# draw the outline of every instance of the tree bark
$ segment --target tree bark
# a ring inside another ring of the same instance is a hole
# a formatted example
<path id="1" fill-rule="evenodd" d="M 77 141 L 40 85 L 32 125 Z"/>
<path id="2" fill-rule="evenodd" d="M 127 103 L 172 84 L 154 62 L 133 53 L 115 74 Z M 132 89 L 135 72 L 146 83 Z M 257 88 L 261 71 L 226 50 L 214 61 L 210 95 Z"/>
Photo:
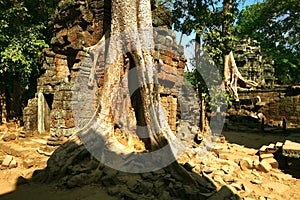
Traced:
<path id="1" fill-rule="evenodd" d="M 243 85 L 247 86 L 255 87 L 258 85 L 257 83 L 253 81 L 247 80 L 243 77 L 239 71 L 234 58 L 232 50 L 228 55 L 225 55 L 224 60 L 224 80 L 228 91 L 234 95 L 235 100 L 239 101 L 237 89 L 238 89 L 238 81 L 240 81 Z"/>
<path id="2" fill-rule="evenodd" d="M 169 159 L 173 162 L 169 168 L 171 173 L 176 173 L 183 178 L 185 182 L 197 185 L 195 179 L 176 162 L 176 154 L 184 150 L 184 146 L 176 139 L 167 122 L 159 103 L 158 83 L 156 74 L 156 70 L 153 58 L 154 45 L 151 7 L 150 0 L 113 0 L 111 12 L 112 16 L 110 38 L 105 63 L 104 80 L 98 107 L 94 115 L 87 125 L 70 139 L 71 142 L 81 145 L 83 145 L 78 136 L 88 137 L 90 131 L 97 130 L 104 142 L 94 148 L 103 148 L 120 155 L 130 155 L 133 151 L 134 144 L 130 144 L 133 134 L 126 135 L 128 138 L 128 144 L 121 143 L 116 137 L 116 126 L 119 126 L 115 118 L 115 110 L 121 88 L 124 75 L 129 70 L 127 64 L 129 61 L 129 68 L 135 68 L 134 73 L 135 80 L 127 80 L 136 82 L 138 89 L 130 93 L 135 93 L 131 99 L 131 103 L 134 108 L 135 116 L 138 126 L 144 127 L 141 133 L 137 127 L 136 135 L 141 138 L 148 152 L 153 152 L 162 148 L 167 148 L 166 153 Z M 96 52 L 97 44 L 84 50 L 91 52 Z M 122 39 L 114 39 L 113 36 L 122 37 Z M 93 59 L 98 59 L 98 55 L 93 55 Z M 94 80 L 90 76 L 89 85 Z M 96 68 L 93 66 L 91 72 Z M 94 65 L 98 62 L 94 60 Z M 164 155 L 160 155 L 162 159 Z M 132 162 L 129 158 L 128 162 Z M 123 113 L 128 115 L 128 112 Z M 53 161 L 54 163 L 60 161 Z"/>

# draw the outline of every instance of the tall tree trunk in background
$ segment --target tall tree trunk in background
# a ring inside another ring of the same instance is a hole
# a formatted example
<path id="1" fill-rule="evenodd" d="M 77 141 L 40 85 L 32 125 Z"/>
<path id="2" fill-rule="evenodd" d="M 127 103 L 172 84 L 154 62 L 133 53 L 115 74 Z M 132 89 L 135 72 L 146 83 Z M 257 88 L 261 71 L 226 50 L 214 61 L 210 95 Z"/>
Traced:
<path id="1" fill-rule="evenodd" d="M 0 83 L 0 114 L 1 116 L 0 123 L 6 123 L 7 117 L 6 100 L 5 84 L 4 80 L 4 76 L 2 75 L 0 76 L 2 76 L 0 80 L 1 80 Z"/>
<path id="2" fill-rule="evenodd" d="M 230 26 L 232 26 L 230 20 L 228 18 L 228 14 L 233 14 L 232 11 L 233 4 L 233 0 L 224 0 L 223 3 L 223 13 L 222 30 L 222 37 L 225 38 L 223 49 L 222 48 L 223 56 L 222 55 L 223 59 L 225 55 L 229 54 L 229 51 L 230 53 L 232 47 L 228 44 L 227 38 L 232 34 L 231 31 Z"/>
<path id="3" fill-rule="evenodd" d="M 248 86 L 255 87 L 258 85 L 256 82 L 248 80 L 243 77 L 239 71 L 234 58 L 232 50 L 229 54 L 224 56 L 224 79 L 225 85 L 227 89 L 230 93 L 234 95 L 235 100 L 239 101 L 238 94 L 238 90 L 237 92 L 238 86 L 238 80 L 244 87 Z"/>
<path id="4" fill-rule="evenodd" d="M 234 58 L 232 50 L 233 48 L 232 44 L 230 44 L 230 38 L 232 34 L 232 30 L 231 27 L 232 25 L 229 19 L 230 17 L 229 13 L 233 14 L 233 6 L 234 0 L 224 0 L 223 3 L 223 15 L 222 34 L 224 39 L 225 37 L 224 44 L 222 51 L 223 55 L 222 54 L 224 66 L 223 72 L 224 80 L 227 91 L 228 91 L 233 95 L 235 100 L 239 101 L 238 93 L 237 88 L 238 90 L 238 81 L 240 82 L 242 87 L 248 86 L 255 87 L 259 84 L 255 83 L 257 82 L 246 80 L 239 71 Z"/>

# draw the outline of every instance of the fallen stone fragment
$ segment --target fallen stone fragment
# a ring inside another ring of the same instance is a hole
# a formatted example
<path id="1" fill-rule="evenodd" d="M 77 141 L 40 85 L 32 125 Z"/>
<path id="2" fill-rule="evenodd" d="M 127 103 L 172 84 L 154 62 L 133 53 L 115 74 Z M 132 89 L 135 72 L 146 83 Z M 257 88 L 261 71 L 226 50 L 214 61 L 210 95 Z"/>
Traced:
<path id="1" fill-rule="evenodd" d="M 276 159 L 272 158 L 267 158 L 263 160 L 267 161 L 272 167 L 273 168 L 279 168 L 279 165 Z"/>
<path id="2" fill-rule="evenodd" d="M 37 149 L 37 152 L 40 154 L 47 155 L 45 156 L 50 156 L 54 153 L 55 149 L 55 148 L 48 146 L 41 146 L 41 147 Z"/>
<path id="3" fill-rule="evenodd" d="M 261 154 L 260 157 L 261 159 L 272 158 L 275 156 L 272 154 Z"/>
<path id="4" fill-rule="evenodd" d="M 297 158 L 300 158 L 300 143 L 293 142 L 288 140 L 286 140 L 282 148 L 282 154 L 285 156 Z"/>
<path id="5" fill-rule="evenodd" d="M 27 159 L 23 160 L 23 167 L 25 168 L 29 168 L 35 165 L 35 160 L 30 158 L 25 158 Z"/>
<path id="6" fill-rule="evenodd" d="M 277 142 L 275 145 L 276 148 L 281 148 L 283 145 L 283 143 L 281 142 Z"/>
<path id="7" fill-rule="evenodd" d="M 264 145 L 258 150 L 261 152 L 265 152 L 267 150 L 268 146 Z"/>
<path id="8" fill-rule="evenodd" d="M 16 168 L 17 166 L 17 162 L 14 158 L 9 165 L 9 168 Z"/>
<path id="9" fill-rule="evenodd" d="M 238 190 L 242 190 L 242 188 L 241 184 L 235 183 L 233 183 L 230 185 Z"/>
<path id="10" fill-rule="evenodd" d="M 275 144 L 272 143 L 268 145 L 268 149 L 275 149 Z"/>
<path id="11" fill-rule="evenodd" d="M 7 167 L 9 167 L 10 164 L 13 159 L 13 156 L 9 155 L 6 155 L 2 163 L 2 166 Z"/>
<path id="12" fill-rule="evenodd" d="M 263 160 L 259 163 L 258 168 L 257 170 L 265 172 L 269 172 L 272 168 L 272 166 L 265 160 Z"/>
<path id="13" fill-rule="evenodd" d="M 261 184 L 262 182 L 261 181 L 257 179 L 254 179 L 250 181 L 251 183 L 256 184 Z"/>
<path id="14" fill-rule="evenodd" d="M 245 157 L 247 158 L 242 158 L 244 159 L 240 160 L 239 164 L 242 170 L 252 169 L 253 167 L 253 160 L 249 158 Z"/>

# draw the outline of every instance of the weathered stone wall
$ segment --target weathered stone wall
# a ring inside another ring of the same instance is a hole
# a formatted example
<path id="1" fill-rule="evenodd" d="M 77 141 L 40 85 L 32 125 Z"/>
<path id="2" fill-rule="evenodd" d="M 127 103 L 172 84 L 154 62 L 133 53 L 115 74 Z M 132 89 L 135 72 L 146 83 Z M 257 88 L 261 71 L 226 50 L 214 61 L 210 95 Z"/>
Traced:
<path id="1" fill-rule="evenodd" d="M 247 90 L 239 91 L 240 103 L 240 107 L 236 110 L 241 109 L 251 111 L 254 113 L 262 113 L 265 118 L 265 123 L 274 126 L 281 126 L 284 118 L 288 126 L 292 127 L 299 126 L 300 122 L 300 86 L 277 86 L 271 89 L 263 89 Z"/>
<path id="2" fill-rule="evenodd" d="M 74 90 L 73 84 L 80 69 L 79 63 L 82 58 L 81 53 L 82 47 L 96 44 L 103 35 L 105 22 L 104 18 L 109 21 L 109 12 L 104 12 L 105 7 L 109 6 L 109 1 L 99 0 L 89 1 L 61 2 L 56 12 L 52 17 L 50 24 L 53 29 L 53 37 L 51 40 L 51 49 L 44 49 L 43 64 L 41 68 L 42 73 L 38 80 L 36 97 L 29 101 L 28 105 L 23 112 L 24 127 L 25 131 L 31 131 L 38 130 L 42 133 L 50 131 L 52 134 L 61 135 L 71 135 L 74 131 L 75 124 L 72 113 L 72 94 Z M 49 122 L 44 122 L 45 114 L 45 109 L 50 109 L 50 113 Z M 44 123 L 49 123 L 51 130 L 45 130 Z"/>
<path id="3" fill-rule="evenodd" d="M 24 127 L 25 131 L 32 131 L 37 130 L 41 133 L 49 132 L 54 136 L 70 136 L 80 127 L 88 121 L 96 109 L 96 105 L 88 107 L 79 103 L 85 98 L 90 98 L 96 102 L 97 96 L 97 88 L 88 88 L 87 83 L 93 63 L 92 57 L 85 52 L 82 51 L 82 47 L 92 46 L 98 42 L 109 27 L 110 17 L 109 10 L 110 2 L 103 0 L 96 0 L 92 1 L 77 1 L 73 3 L 62 3 L 50 23 L 53 27 L 54 31 L 54 35 L 51 41 L 52 49 L 44 49 L 43 64 L 41 68 L 42 74 L 38 80 L 36 98 L 29 101 L 28 105 L 24 110 Z M 183 82 L 183 71 L 187 60 L 182 56 L 184 48 L 174 43 L 176 36 L 173 32 L 168 30 L 171 25 L 170 20 L 160 20 L 160 15 L 169 16 L 168 12 L 159 12 L 154 10 L 153 25 L 165 28 L 155 32 L 155 48 L 156 52 L 154 57 L 158 70 L 158 79 L 161 85 L 160 93 L 167 118 L 172 130 L 176 131 L 178 113 L 177 92 L 178 83 Z M 103 81 L 104 69 L 104 56 L 101 55 L 96 69 L 97 86 L 101 88 Z M 86 84 L 80 85 L 81 89 L 88 92 L 84 95 L 75 95 L 79 89 L 77 84 L 73 84 L 79 81 Z M 48 112 L 50 111 L 49 122 L 45 121 Z M 75 114 L 77 118 L 79 113 L 81 120 L 74 119 Z"/>
<path id="4" fill-rule="evenodd" d="M 256 40 L 244 39 L 235 48 L 234 56 L 239 70 L 243 76 L 244 77 L 249 80 L 255 81 L 256 82 L 261 86 L 270 86 L 274 85 L 275 79 L 276 81 L 274 74 L 275 71 L 273 66 L 274 62 L 271 58 L 264 55 L 261 50 L 261 47 L 258 45 Z"/>
<path id="5" fill-rule="evenodd" d="M 30 130 L 32 131 L 37 130 L 38 124 L 37 126 L 38 121 L 37 123 L 38 115 L 37 117 L 38 111 L 38 105 L 37 98 L 33 98 L 28 101 L 27 107 L 24 108 L 23 112 L 24 130 Z"/>

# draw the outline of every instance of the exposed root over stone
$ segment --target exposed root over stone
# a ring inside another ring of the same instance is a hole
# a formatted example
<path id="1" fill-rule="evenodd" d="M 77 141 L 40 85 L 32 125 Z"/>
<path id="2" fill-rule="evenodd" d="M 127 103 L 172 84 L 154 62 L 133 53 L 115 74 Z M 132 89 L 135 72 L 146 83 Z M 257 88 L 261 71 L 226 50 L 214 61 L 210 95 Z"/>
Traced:
<path id="1" fill-rule="evenodd" d="M 225 194 L 220 194 L 216 190 L 216 186 L 206 178 L 190 170 L 190 172 L 176 162 L 165 168 L 151 172 L 143 173 L 128 173 L 116 170 L 104 165 L 94 158 L 81 142 L 78 137 L 73 137 L 71 140 L 61 146 L 50 158 L 46 170 L 36 171 L 33 177 L 33 181 L 43 183 L 59 183 L 59 186 L 69 188 L 78 187 L 90 184 L 96 184 L 100 185 L 111 195 L 126 199 L 208 199 L 220 195 L 225 198 Z M 238 198 L 227 189 L 228 197 Z M 141 168 L 144 163 L 139 163 Z"/>

